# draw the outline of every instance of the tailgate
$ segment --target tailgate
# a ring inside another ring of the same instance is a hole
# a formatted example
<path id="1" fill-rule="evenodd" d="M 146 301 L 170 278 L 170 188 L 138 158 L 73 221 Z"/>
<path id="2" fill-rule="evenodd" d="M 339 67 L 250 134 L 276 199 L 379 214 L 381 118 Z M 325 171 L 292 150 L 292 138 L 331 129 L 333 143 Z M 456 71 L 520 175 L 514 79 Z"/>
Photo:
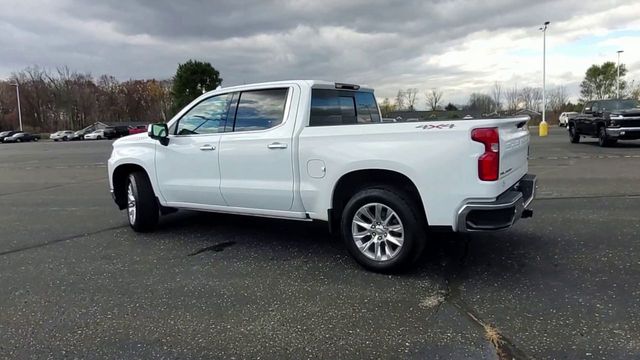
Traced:
<path id="1" fill-rule="evenodd" d="M 526 123 L 526 119 L 518 118 L 508 119 L 503 120 L 498 124 L 500 140 L 500 179 L 510 179 L 516 181 L 526 174 L 528 170 L 528 155 L 530 135 Z"/>

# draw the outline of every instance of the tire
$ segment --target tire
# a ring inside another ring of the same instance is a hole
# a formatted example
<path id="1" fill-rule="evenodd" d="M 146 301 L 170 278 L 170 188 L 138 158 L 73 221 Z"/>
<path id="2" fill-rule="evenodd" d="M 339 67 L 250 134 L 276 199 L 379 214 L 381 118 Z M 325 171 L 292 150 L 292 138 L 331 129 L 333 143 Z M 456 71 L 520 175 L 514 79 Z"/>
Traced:
<path id="1" fill-rule="evenodd" d="M 607 136 L 606 131 L 604 127 L 600 127 L 598 130 L 598 143 L 600 147 L 607 147 L 615 145 L 618 141 L 614 139 L 611 139 Z"/>
<path id="2" fill-rule="evenodd" d="M 137 232 L 147 232 L 153 230 L 157 225 L 159 217 L 159 207 L 152 187 L 146 173 L 141 171 L 137 171 L 130 174 L 127 183 L 126 193 L 127 199 L 127 218 L 132 229 Z"/>
<path id="3" fill-rule="evenodd" d="M 420 257 L 425 245 L 426 223 L 416 203 L 410 197 L 390 186 L 382 185 L 367 187 L 355 194 L 348 202 L 342 212 L 341 219 L 341 235 L 349 252 L 358 263 L 367 269 L 378 272 L 395 272 L 408 269 Z M 396 243 L 401 239 L 400 246 Z M 371 226 L 376 217 L 377 221 Z"/>
<path id="4" fill-rule="evenodd" d="M 573 143 L 579 143 L 580 141 L 580 136 L 577 131 L 575 127 L 575 125 L 569 125 L 568 134 L 569 132 L 570 142 Z"/>
<path id="5" fill-rule="evenodd" d="M 20 139 L 16 139 L 16 142 L 19 143 L 23 140 Z"/>
<path id="6" fill-rule="evenodd" d="M 102 138 L 103 137 L 99 136 L 98 135 L 97 140 L 102 140 Z"/>
<path id="7" fill-rule="evenodd" d="M 54 139 L 54 142 L 58 142 L 60 140 L 58 139 Z"/>
<path id="8" fill-rule="evenodd" d="M 39 140 L 39 138 L 33 138 L 34 143 L 35 142 L 38 142 Z"/>
<path id="9" fill-rule="evenodd" d="M 63 137 L 62 141 L 63 140 L 64 141 L 68 141 L 68 137 L 67 136 Z"/>

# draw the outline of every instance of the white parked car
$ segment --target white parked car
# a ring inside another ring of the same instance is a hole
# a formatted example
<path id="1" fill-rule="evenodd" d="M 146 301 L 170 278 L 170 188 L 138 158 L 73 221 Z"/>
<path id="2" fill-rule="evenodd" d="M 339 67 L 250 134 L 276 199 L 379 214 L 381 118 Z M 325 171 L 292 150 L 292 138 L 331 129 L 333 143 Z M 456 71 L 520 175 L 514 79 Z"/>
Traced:
<path id="1" fill-rule="evenodd" d="M 110 187 L 116 204 L 127 213 L 130 225 L 136 232 L 154 229 L 160 215 L 178 209 L 186 209 L 310 221 L 328 221 L 330 231 L 341 235 L 349 251 L 362 266 L 379 271 L 397 270 L 414 262 L 420 254 L 433 229 L 467 232 L 498 230 L 511 227 L 519 218 L 531 216 L 532 212 L 526 208 L 534 197 L 535 176 L 528 174 L 527 154 L 530 136 L 526 126 L 529 117 L 456 121 L 382 122 L 372 89 L 346 84 L 311 80 L 263 83 L 219 89 L 200 96 L 167 123 L 150 125 L 148 134 L 131 135 L 115 141 L 108 165 Z"/>
<path id="2" fill-rule="evenodd" d="M 100 140 L 105 138 L 104 131 L 104 129 L 99 129 L 85 135 L 84 134 L 84 139 L 87 140 Z"/>
<path id="3" fill-rule="evenodd" d="M 571 118 L 579 114 L 576 112 L 564 112 L 560 114 L 559 119 L 559 126 L 562 127 L 566 127 L 570 118 Z"/>
<path id="4" fill-rule="evenodd" d="M 74 132 L 69 130 L 62 130 L 64 131 L 60 131 L 50 134 L 50 139 L 56 141 L 67 141 L 72 139 L 74 135 Z"/>

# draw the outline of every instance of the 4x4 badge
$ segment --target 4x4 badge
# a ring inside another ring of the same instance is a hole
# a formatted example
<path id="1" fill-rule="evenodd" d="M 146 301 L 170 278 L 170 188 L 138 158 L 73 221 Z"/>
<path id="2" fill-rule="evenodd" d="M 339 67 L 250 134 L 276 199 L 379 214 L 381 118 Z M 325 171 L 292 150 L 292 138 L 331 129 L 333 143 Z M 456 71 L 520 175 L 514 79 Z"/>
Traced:
<path id="1" fill-rule="evenodd" d="M 420 125 L 416 126 L 416 128 L 420 128 L 425 130 L 434 129 L 450 129 L 455 127 L 455 124 L 428 124 L 424 125 Z"/>

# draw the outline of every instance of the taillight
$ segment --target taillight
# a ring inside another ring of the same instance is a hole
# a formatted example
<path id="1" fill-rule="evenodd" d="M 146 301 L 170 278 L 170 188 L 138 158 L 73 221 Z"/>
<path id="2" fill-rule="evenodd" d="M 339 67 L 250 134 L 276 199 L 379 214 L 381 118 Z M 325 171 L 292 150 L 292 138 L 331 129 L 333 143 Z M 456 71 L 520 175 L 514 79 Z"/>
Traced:
<path id="1" fill-rule="evenodd" d="M 500 156 L 499 139 L 499 135 L 498 128 L 480 128 L 472 130 L 471 136 L 472 140 L 484 144 L 485 148 L 485 152 L 478 158 L 478 175 L 480 180 L 487 181 L 496 181 L 499 177 L 499 160 Z"/>

